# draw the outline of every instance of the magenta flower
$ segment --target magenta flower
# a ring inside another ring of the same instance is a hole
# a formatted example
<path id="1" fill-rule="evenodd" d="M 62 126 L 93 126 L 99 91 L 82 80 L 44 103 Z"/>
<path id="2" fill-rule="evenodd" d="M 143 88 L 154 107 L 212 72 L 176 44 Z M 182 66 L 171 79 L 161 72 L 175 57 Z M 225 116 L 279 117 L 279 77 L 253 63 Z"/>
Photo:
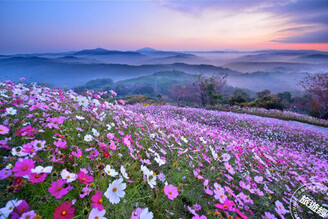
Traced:
<path id="1" fill-rule="evenodd" d="M 15 209 L 11 214 L 12 215 L 11 217 L 12 219 L 16 219 L 20 218 L 23 213 L 24 215 L 24 213 L 29 211 L 29 207 L 26 201 L 24 200 L 22 200 L 22 201 Z"/>
<path id="2" fill-rule="evenodd" d="M 5 126 L 1 125 L 0 126 L 0 134 L 8 134 L 9 132 L 9 128 Z"/>
<path id="3" fill-rule="evenodd" d="M 93 177 L 91 176 L 90 176 L 84 172 L 80 172 L 78 175 L 78 178 L 83 184 L 88 185 L 93 181 Z"/>
<path id="4" fill-rule="evenodd" d="M 13 171 L 15 172 L 14 176 L 19 177 L 29 175 L 31 174 L 31 171 L 34 167 L 34 163 L 36 162 L 31 159 L 25 159 L 21 161 L 17 161 L 15 164 L 15 168 L 14 166 Z"/>
<path id="5" fill-rule="evenodd" d="M 178 195 L 178 189 L 174 186 L 171 184 L 169 185 L 165 185 L 164 189 L 164 193 L 168 196 L 169 199 L 174 200 Z"/>
<path id="6" fill-rule="evenodd" d="M 45 181 L 47 174 L 45 173 L 31 173 L 29 180 L 32 184 L 37 183 L 41 183 L 39 182 Z"/>
<path id="7" fill-rule="evenodd" d="M 91 199 L 93 201 L 92 206 L 93 208 L 97 208 L 100 211 L 102 211 L 104 208 L 102 204 L 103 200 L 101 197 L 102 193 L 101 191 L 97 191 L 95 194 L 95 195 L 92 196 Z"/>
<path id="8" fill-rule="evenodd" d="M 233 210 L 231 209 L 234 203 L 233 201 L 228 201 L 230 200 L 226 199 L 223 204 L 215 204 L 215 207 L 220 209 L 228 211 Z"/>
<path id="9" fill-rule="evenodd" d="M 56 181 L 52 182 L 51 187 L 48 188 L 49 193 L 57 199 L 58 199 L 65 195 L 71 190 L 73 189 L 73 187 L 69 185 L 63 179 L 59 179 Z"/>

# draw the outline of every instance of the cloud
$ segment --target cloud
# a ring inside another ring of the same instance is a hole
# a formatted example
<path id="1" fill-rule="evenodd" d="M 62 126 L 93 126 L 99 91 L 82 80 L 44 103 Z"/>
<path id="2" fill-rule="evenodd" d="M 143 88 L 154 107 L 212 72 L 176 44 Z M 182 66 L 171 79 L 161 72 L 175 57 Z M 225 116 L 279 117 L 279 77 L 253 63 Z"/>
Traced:
<path id="1" fill-rule="evenodd" d="M 310 30 L 316 27 L 314 26 L 301 26 L 297 27 L 287 28 L 277 31 L 281 33 L 284 32 L 297 32 Z"/>
<path id="2" fill-rule="evenodd" d="M 303 34 L 295 36 L 293 36 L 281 39 L 272 40 L 271 42 L 290 43 L 328 43 L 328 29 L 326 29 L 322 30 L 313 32 L 310 32 Z"/>

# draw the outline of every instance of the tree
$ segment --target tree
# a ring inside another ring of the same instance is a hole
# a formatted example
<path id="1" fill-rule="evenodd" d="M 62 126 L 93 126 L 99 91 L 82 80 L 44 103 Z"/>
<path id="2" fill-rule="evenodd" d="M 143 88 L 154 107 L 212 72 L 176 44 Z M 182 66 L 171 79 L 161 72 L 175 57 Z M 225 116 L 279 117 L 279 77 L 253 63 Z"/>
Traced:
<path id="1" fill-rule="evenodd" d="M 312 95 L 312 97 L 316 99 L 318 104 L 319 104 L 320 118 L 328 118 L 328 72 L 324 73 L 318 73 L 313 75 L 307 74 L 307 75 L 300 83 L 301 86 Z"/>
<path id="2" fill-rule="evenodd" d="M 249 99 L 249 95 L 241 89 L 236 89 L 238 90 L 235 90 L 233 94 L 229 100 L 229 104 L 232 105 L 234 105 L 247 102 Z"/>
<path id="3" fill-rule="evenodd" d="M 270 90 L 266 89 L 265 90 L 258 92 L 257 93 L 258 98 L 263 98 L 263 97 L 268 95 L 272 92 Z"/>
<path id="4" fill-rule="evenodd" d="M 180 85 L 174 85 L 169 88 L 169 92 L 168 92 L 170 96 L 173 100 L 178 102 L 178 103 L 182 102 L 195 103 L 199 103 L 200 97 L 196 86 L 194 85 L 196 84 L 189 83 L 188 84 L 184 86 Z"/>
<path id="5" fill-rule="evenodd" d="M 221 101 L 223 97 L 221 93 L 220 94 L 221 89 L 225 86 L 227 82 L 226 79 L 227 75 L 212 75 L 211 77 L 207 77 L 202 74 L 198 74 L 200 75 L 196 75 L 195 84 L 197 88 L 200 95 L 201 102 L 202 106 L 206 106 L 208 104 L 213 105 L 217 104 Z"/>
<path id="6" fill-rule="evenodd" d="M 151 86 L 143 86 L 136 88 L 137 89 L 133 92 L 136 94 L 148 95 L 152 95 L 156 92 L 154 92 L 154 88 Z"/>

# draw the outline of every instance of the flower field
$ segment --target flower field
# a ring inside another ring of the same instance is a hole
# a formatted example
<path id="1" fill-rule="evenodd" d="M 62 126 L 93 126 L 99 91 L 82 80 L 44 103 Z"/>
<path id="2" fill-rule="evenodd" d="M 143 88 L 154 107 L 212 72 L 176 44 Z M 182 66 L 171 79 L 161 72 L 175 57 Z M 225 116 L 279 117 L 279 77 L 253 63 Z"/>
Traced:
<path id="1" fill-rule="evenodd" d="M 235 112 L 244 113 L 261 116 L 275 118 L 285 120 L 297 121 L 315 125 L 319 126 L 328 127 L 328 120 L 323 119 L 319 119 L 308 115 L 298 113 L 286 110 L 280 111 L 282 110 L 272 109 L 259 108 L 251 107 L 246 107 L 232 106 L 227 109 L 222 108 L 222 110 Z"/>
<path id="2" fill-rule="evenodd" d="M 35 85 L 16 84 L 7 81 L 0 84 L 0 160 L 0 218 L 159 218 L 291 218 L 289 203 L 293 192 L 303 184 L 314 182 L 328 185 L 328 136 L 322 132 L 301 126 L 291 125 L 283 121 L 274 123 L 259 119 L 248 118 L 238 115 L 200 109 L 162 106 L 124 105 L 124 101 L 110 103 L 100 97 L 105 93 L 89 93 L 85 96 L 78 95 L 71 90 L 51 89 Z M 319 202 L 321 214 L 312 216 L 325 216 L 327 207 Z M 312 193 L 314 199 L 328 201 L 320 193 Z M 300 205 L 300 214 L 307 215 L 312 213 L 305 207 Z"/>

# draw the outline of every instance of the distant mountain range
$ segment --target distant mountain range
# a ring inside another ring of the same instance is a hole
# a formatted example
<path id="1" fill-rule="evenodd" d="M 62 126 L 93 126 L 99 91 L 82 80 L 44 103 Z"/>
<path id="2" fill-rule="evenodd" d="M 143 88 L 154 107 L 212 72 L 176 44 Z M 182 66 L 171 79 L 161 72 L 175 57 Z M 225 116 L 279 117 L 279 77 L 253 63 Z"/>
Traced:
<path id="1" fill-rule="evenodd" d="M 279 75 L 280 78 L 298 80 L 306 73 L 324 72 L 328 70 L 328 52 L 311 50 L 270 50 L 248 51 L 163 51 L 147 47 L 134 51 L 129 51 L 109 50 L 101 48 L 89 49 L 59 53 L 48 53 L 5 55 L 0 55 L 0 78 L 4 80 L 8 79 L 15 80 L 22 76 L 37 82 L 45 82 L 56 87 L 61 87 L 65 85 L 70 88 L 85 84 L 87 81 L 100 78 L 110 78 L 115 81 L 132 79 L 137 77 L 151 75 L 158 72 L 166 72 L 171 71 L 182 72 L 188 74 L 197 74 L 201 73 L 208 74 L 227 74 L 230 82 L 236 86 L 255 86 L 246 78 L 250 78 L 258 83 L 262 83 L 275 88 L 278 86 L 269 83 L 267 84 L 265 80 L 269 78 L 275 78 Z M 255 77 L 245 76 L 244 73 L 252 73 L 262 80 L 258 81 Z M 287 89 L 298 89 L 292 83 L 288 85 Z"/>

